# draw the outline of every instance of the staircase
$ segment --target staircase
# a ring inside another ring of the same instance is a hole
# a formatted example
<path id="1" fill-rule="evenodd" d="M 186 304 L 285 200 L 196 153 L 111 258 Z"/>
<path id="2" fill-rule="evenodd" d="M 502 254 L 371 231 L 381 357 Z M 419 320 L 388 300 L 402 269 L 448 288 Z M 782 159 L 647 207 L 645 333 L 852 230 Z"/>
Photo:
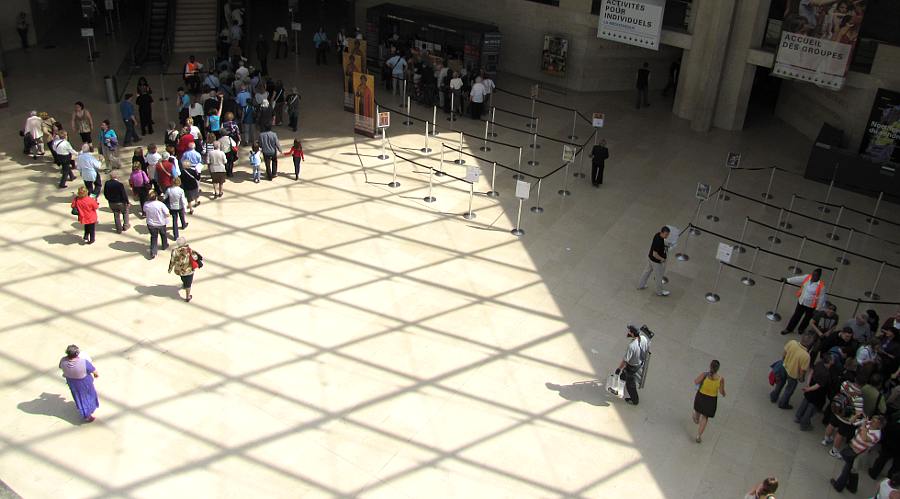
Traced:
<path id="1" fill-rule="evenodd" d="M 163 42 L 166 36 L 168 9 L 169 0 L 150 0 L 149 11 L 150 16 L 149 27 L 149 32 L 147 42 L 146 62 L 155 63 L 162 63 L 162 54 Z"/>
<path id="2" fill-rule="evenodd" d="M 216 51 L 218 0 L 177 0 L 173 52 L 180 53 L 189 53 L 196 54 L 201 61 L 201 54 L 214 54 Z"/>

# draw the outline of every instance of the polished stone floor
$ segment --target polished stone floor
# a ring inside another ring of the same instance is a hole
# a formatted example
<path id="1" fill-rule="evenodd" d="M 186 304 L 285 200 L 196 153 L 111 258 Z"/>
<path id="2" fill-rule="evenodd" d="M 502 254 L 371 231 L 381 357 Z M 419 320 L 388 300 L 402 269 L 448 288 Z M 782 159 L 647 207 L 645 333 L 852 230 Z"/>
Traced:
<path id="1" fill-rule="evenodd" d="M 522 238 L 511 235 L 518 208 L 510 172 L 497 168 L 498 198 L 489 198 L 492 161 L 511 166 L 531 158 L 528 134 L 501 127 L 490 152 L 474 137 L 463 140 L 466 164 L 479 164 L 484 174 L 475 185 L 474 219 L 467 221 L 468 183 L 435 176 L 430 204 L 427 168 L 439 166 L 441 143 L 456 148 L 458 138 L 441 112 L 432 154 L 422 154 L 424 124 L 407 127 L 393 114 L 386 161 L 377 160 L 381 142 L 352 134 L 352 116 L 342 111 L 337 66 L 315 67 L 307 57 L 270 62 L 274 74 L 303 92 L 300 134 L 307 154 L 300 183 L 286 176 L 254 185 L 243 157 L 221 200 L 205 196 L 184 234 L 208 264 L 197 273 L 191 304 L 177 300 L 178 279 L 167 271 L 167 257 L 148 260 L 147 229 L 140 223 L 121 236 L 113 231 L 111 213 L 103 207 L 95 246 L 80 245 L 80 229 L 69 212 L 70 190 L 59 190 L 50 161 L 24 158 L 16 131 L 32 107 L 68 119 L 72 101 L 84 100 L 97 118 L 119 122 L 115 106 L 104 104 L 102 76 L 118 67 L 117 47 L 101 47 L 107 57 L 88 65 L 81 46 L 8 54 L 10 107 L 0 110 L 0 171 L 5 193 L 0 199 L 0 333 L 0 478 L 24 497 L 628 497 L 709 498 L 740 497 L 765 475 L 781 479 L 780 498 L 838 498 L 827 482 L 841 467 L 819 444 L 821 430 L 801 434 L 789 415 L 768 403 L 766 373 L 785 340 L 765 317 L 778 296 L 778 284 L 759 275 L 753 288 L 740 284 L 741 270 L 723 269 L 714 305 L 703 299 L 716 283 L 716 234 L 681 239 L 676 248 L 692 258 L 668 263 L 669 298 L 634 289 L 653 233 L 664 223 L 685 228 L 696 210 L 696 182 L 722 185 L 728 151 L 741 151 L 747 169 L 778 165 L 771 204 L 787 207 L 793 193 L 821 200 L 826 187 L 800 177 L 811 142 L 775 120 L 738 132 L 695 133 L 667 110 L 671 102 L 657 97 L 647 109 L 634 111 L 631 94 L 543 95 L 550 102 L 607 115 L 601 134 L 611 152 L 602 189 L 570 175 L 583 167 L 579 157 L 565 180 L 562 170 L 540 182 L 542 214 L 534 214 L 536 183 L 521 215 Z M 607 376 L 624 353 L 626 322 L 646 323 L 657 332 L 648 379 L 636 408 L 579 382 Z M 95 423 L 81 424 L 56 364 L 69 343 L 76 343 L 95 360 L 101 404 Z M 729 394 L 698 446 L 691 420 L 692 380 L 714 358 L 720 359 Z M 697 226 L 737 239 L 747 218 L 776 226 L 780 212 L 734 195 L 731 200 L 703 205 Z M 781 233 L 779 245 L 766 240 L 773 232 L 751 222 L 744 240 L 790 258 L 761 253 L 753 269 L 767 277 L 786 276 L 800 239 Z M 879 264 L 854 256 L 839 271 L 833 292 L 854 300 L 870 287 Z M 847 212 L 841 223 L 857 228 L 850 250 L 898 263 L 897 246 L 864 236 L 864 217 Z M 823 242 L 830 229 L 810 202 L 798 199 L 794 208 L 814 218 L 792 217 L 793 233 Z M 563 140 L 571 133 L 572 113 L 538 104 L 540 133 Z M 561 166 L 562 144 L 541 138 L 528 174 L 542 176 Z M 728 188 L 757 201 L 771 177 L 765 170 L 735 172 Z M 831 267 L 839 252 L 809 242 L 800 259 Z M 835 189 L 830 200 L 866 211 L 875 203 L 869 198 Z M 527 116 L 530 102 L 501 92 L 496 106 Z M 885 300 L 897 300 L 897 271 L 887 268 L 878 290 Z M 150 76 L 155 95 L 173 95 L 178 78 Z M 496 123 L 524 130 L 522 117 L 498 110 Z M 528 82 L 501 75 L 500 87 L 527 94 Z M 157 128 L 175 114 L 173 101 L 157 103 Z M 900 242 L 897 227 L 879 223 L 872 234 Z M 459 178 L 466 174 L 449 151 L 441 168 Z M 479 137 L 484 125 L 465 119 L 452 125 Z M 838 299 L 839 313 L 849 319 L 856 303 Z M 579 120 L 577 142 L 589 140 L 592 128 Z M 792 307 L 788 290 L 777 308 L 785 316 Z M 753 249 L 731 262 L 747 268 Z M 873 482 L 863 475 L 860 493 L 874 491 Z M 278 128 L 282 145 L 290 146 L 289 130 Z M 396 158 L 398 188 L 388 187 Z M 897 216 L 896 206 L 883 204 L 880 213 Z M 432 111 L 413 106 L 417 118 L 430 117 Z M 875 306 L 884 318 L 894 307 Z"/>

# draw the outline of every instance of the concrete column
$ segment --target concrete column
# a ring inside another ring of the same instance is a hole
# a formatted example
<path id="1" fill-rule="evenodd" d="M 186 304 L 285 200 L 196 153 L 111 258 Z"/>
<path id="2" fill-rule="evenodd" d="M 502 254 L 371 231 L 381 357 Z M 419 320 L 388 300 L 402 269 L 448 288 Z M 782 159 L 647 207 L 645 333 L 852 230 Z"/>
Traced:
<path id="1" fill-rule="evenodd" d="M 741 0 L 735 10 L 733 27 L 722 74 L 722 79 L 715 108 L 714 125 L 718 128 L 729 130 L 742 130 L 757 66 L 747 63 L 748 49 L 760 47 L 764 33 L 771 0 Z"/>
<path id="2" fill-rule="evenodd" d="M 674 109 L 675 114 L 691 121 L 691 129 L 698 131 L 708 131 L 712 125 L 714 113 L 732 26 L 732 20 L 737 0 L 698 0 L 692 3 L 695 21 L 691 50 L 684 50 L 681 73 Z"/>

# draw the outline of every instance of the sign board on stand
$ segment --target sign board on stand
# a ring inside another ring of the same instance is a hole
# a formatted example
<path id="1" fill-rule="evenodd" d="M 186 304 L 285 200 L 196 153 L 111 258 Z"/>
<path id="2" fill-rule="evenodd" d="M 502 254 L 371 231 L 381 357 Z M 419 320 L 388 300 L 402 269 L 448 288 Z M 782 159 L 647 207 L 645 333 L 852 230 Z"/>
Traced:
<path id="1" fill-rule="evenodd" d="M 705 201 L 709 200 L 711 189 L 709 184 L 702 183 L 698 183 L 695 195 L 695 198 L 701 201 Z"/>
<path id="2" fill-rule="evenodd" d="M 480 167 L 472 165 L 474 166 L 467 166 L 465 180 L 468 182 L 473 183 L 477 182 L 481 174 Z"/>
<path id="3" fill-rule="evenodd" d="M 604 125 L 605 114 L 597 112 L 592 114 L 592 126 L 596 128 L 602 128 Z"/>
<path id="4" fill-rule="evenodd" d="M 716 259 L 724 263 L 730 263 L 730 262 L 734 248 L 731 244 L 719 242 L 716 255 Z"/>
<path id="5" fill-rule="evenodd" d="M 114 0 L 105 0 L 105 9 L 109 11 L 114 10 Z"/>
<path id="6" fill-rule="evenodd" d="M 576 153 L 577 150 L 575 146 L 568 144 L 563 145 L 562 160 L 565 162 L 574 162 Z"/>
<path id="7" fill-rule="evenodd" d="M 291 29 L 294 31 L 301 31 L 302 29 L 302 24 L 299 22 L 292 22 L 291 25 Z"/>
<path id="8" fill-rule="evenodd" d="M 740 163 L 741 159 L 741 153 L 729 152 L 727 159 L 726 164 L 728 168 L 739 168 Z"/>
<path id="9" fill-rule="evenodd" d="M 390 112 L 378 112 L 378 128 L 388 128 L 390 125 Z"/>
<path id="10" fill-rule="evenodd" d="M 90 37 L 94 37 L 94 29 L 92 28 L 81 28 L 81 37 L 90 38 Z"/>
<path id="11" fill-rule="evenodd" d="M 663 20 L 663 14 L 665 7 L 665 0 L 634 0 L 630 1 L 612 0 L 602 0 L 599 15 L 598 38 L 610 40 L 625 44 L 658 50 Z"/>
<path id="12" fill-rule="evenodd" d="M 516 183 L 515 197 L 525 200 L 529 199 L 531 183 L 526 182 L 519 180 Z"/>
<path id="13" fill-rule="evenodd" d="M 531 98 L 536 99 L 538 98 L 540 89 L 540 85 L 536 83 L 531 86 L 530 93 Z"/>

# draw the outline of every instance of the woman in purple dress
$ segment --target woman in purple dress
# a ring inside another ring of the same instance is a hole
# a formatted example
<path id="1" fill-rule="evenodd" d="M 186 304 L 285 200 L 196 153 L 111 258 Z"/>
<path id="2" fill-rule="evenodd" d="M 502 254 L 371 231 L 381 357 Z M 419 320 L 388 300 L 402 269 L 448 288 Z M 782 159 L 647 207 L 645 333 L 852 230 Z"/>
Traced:
<path id="1" fill-rule="evenodd" d="M 90 360 L 79 357 L 80 349 L 75 345 L 69 345 L 66 350 L 66 356 L 61 359 L 59 365 L 67 382 L 76 405 L 84 421 L 91 422 L 96 419 L 91 415 L 99 406 L 98 396 L 94 387 L 93 379 L 98 377 L 99 375 Z"/>

